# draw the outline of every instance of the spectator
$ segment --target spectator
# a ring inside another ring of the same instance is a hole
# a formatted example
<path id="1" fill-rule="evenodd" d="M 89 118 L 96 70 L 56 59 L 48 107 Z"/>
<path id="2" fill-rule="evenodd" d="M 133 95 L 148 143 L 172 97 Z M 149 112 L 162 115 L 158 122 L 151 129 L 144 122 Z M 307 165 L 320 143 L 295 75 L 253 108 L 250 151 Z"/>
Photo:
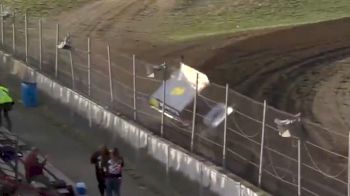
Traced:
<path id="1" fill-rule="evenodd" d="M 47 161 L 47 160 L 46 156 L 45 159 L 41 162 L 40 162 L 38 157 L 39 153 L 39 151 L 37 148 L 33 148 L 32 150 L 26 158 L 24 163 L 25 169 L 25 176 L 28 183 L 30 183 L 34 181 L 37 182 L 44 184 L 47 188 L 51 188 L 51 185 L 49 179 L 44 175 L 43 171 Z"/>
<path id="2" fill-rule="evenodd" d="M 107 196 L 120 196 L 120 190 L 122 178 L 122 170 L 124 166 L 124 161 L 122 156 L 120 156 L 118 148 L 114 148 L 110 153 L 110 158 L 107 163 L 106 172 L 106 186 Z"/>
<path id="3" fill-rule="evenodd" d="M 109 151 L 107 147 L 108 146 L 102 145 L 104 146 L 100 146 L 99 150 L 93 153 L 90 159 L 91 164 L 94 164 L 95 166 L 96 180 L 97 178 L 98 184 L 98 188 L 101 195 L 102 196 L 103 196 L 106 188 L 105 183 L 105 170 L 104 172 L 105 165 L 106 165 L 109 158 Z"/>
<path id="4" fill-rule="evenodd" d="M 7 127 L 10 132 L 12 129 L 12 125 L 11 120 L 9 116 L 9 111 L 13 109 L 12 108 L 14 104 L 13 98 L 10 96 L 9 91 L 7 88 L 0 85 L 0 128 L 2 125 L 2 113 L 3 113 L 5 118 L 7 122 Z"/>

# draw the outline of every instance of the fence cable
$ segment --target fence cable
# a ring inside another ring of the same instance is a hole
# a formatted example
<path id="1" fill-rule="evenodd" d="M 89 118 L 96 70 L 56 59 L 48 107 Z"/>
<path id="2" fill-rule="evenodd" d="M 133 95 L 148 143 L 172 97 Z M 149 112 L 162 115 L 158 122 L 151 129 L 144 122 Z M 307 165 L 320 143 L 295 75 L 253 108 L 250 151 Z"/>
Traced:
<path id="1" fill-rule="evenodd" d="M 310 145 L 316 147 L 314 148 L 319 148 L 321 150 L 329 153 L 334 155 L 345 159 L 348 160 L 348 157 L 337 153 L 329 150 L 327 149 L 314 144 L 308 141 L 304 142 Z"/>
<path id="2" fill-rule="evenodd" d="M 235 155 L 248 163 L 256 167 L 257 168 L 259 168 L 259 165 L 249 160 L 238 153 L 234 151 L 229 148 L 227 148 L 227 152 L 231 153 L 231 154 Z"/>
<path id="3" fill-rule="evenodd" d="M 308 148 L 304 142 L 303 143 L 303 144 L 308 156 L 310 159 L 314 167 L 318 172 L 327 177 L 330 178 L 337 180 L 338 180 L 340 179 L 336 179 L 346 170 L 347 170 L 347 167 L 346 166 L 338 172 L 335 174 L 333 175 L 325 173 L 327 172 L 322 171 L 313 158 Z M 342 182 L 346 184 L 348 183 L 346 182 Z"/>
<path id="4" fill-rule="evenodd" d="M 240 110 L 235 110 L 236 113 L 244 117 L 257 123 L 263 124 L 261 123 L 264 123 L 260 120 L 258 120 L 246 114 L 239 111 Z"/>
<path id="5" fill-rule="evenodd" d="M 227 129 L 231 132 L 232 132 L 242 137 L 255 144 L 260 146 L 261 145 L 260 142 L 258 142 L 248 137 L 247 137 L 241 133 L 237 131 L 236 131 L 233 129 L 229 127 Z"/>
<path id="6" fill-rule="evenodd" d="M 129 75 L 129 76 L 133 76 L 133 73 L 126 69 L 114 63 L 112 63 L 112 68 L 115 68 Z"/>
<path id="7" fill-rule="evenodd" d="M 177 124 L 172 121 L 174 120 L 169 120 L 170 125 L 175 127 L 175 128 L 179 129 L 184 132 L 189 133 L 191 133 L 191 131 L 185 129 L 177 125 L 175 125 Z"/>
<path id="8" fill-rule="evenodd" d="M 235 116 L 234 117 L 235 113 L 235 109 L 232 115 L 233 122 L 236 127 L 238 130 L 239 131 L 244 135 L 246 136 L 244 137 L 252 138 L 256 138 L 260 133 L 260 131 L 258 131 L 255 133 L 251 135 L 246 134 L 241 128 L 237 122 Z"/>
<path id="9" fill-rule="evenodd" d="M 329 130 L 328 128 L 324 127 L 323 128 L 320 124 L 312 122 L 309 119 L 303 118 L 302 121 L 307 124 L 317 127 L 322 130 L 329 133 L 330 135 L 332 134 L 337 135 L 343 138 L 348 138 L 348 135 L 344 134 Z"/>
<path id="10" fill-rule="evenodd" d="M 284 179 L 288 174 L 290 175 L 288 172 L 285 172 L 285 175 L 282 177 L 279 175 L 274 165 L 274 161 L 272 160 L 272 156 L 270 151 L 268 149 L 267 153 L 268 151 L 268 156 L 267 156 L 271 166 L 272 170 L 275 174 L 277 176 L 281 179 Z M 285 170 L 290 170 L 292 161 L 290 161 L 292 160 L 288 161 L 288 165 L 286 169 L 285 167 Z M 292 174 L 291 176 L 294 182 L 294 178 L 295 179 L 293 175 Z M 266 140 L 266 145 L 268 145 L 268 140 Z M 287 157 L 289 157 L 288 155 Z"/>
<path id="11" fill-rule="evenodd" d="M 216 142 L 206 137 L 202 136 L 201 135 L 197 133 L 196 136 L 197 136 L 202 139 L 210 143 L 219 147 L 223 147 L 223 145 Z"/>
<path id="12" fill-rule="evenodd" d="M 298 187 L 298 185 L 292 182 L 291 182 L 279 177 L 280 176 L 277 176 L 271 172 L 265 169 L 263 171 L 274 177 L 279 180 L 290 185 L 295 186 L 293 187 Z"/>

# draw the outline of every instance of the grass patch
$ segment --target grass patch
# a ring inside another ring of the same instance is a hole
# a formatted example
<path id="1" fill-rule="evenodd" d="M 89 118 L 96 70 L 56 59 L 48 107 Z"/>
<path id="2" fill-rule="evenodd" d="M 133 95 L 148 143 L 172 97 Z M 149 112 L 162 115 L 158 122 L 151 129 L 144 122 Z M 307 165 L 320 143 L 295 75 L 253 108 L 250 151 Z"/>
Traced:
<path id="1" fill-rule="evenodd" d="M 2 4 L 7 8 L 11 10 L 15 10 L 16 13 L 21 14 L 22 14 L 27 11 L 28 14 L 32 16 L 42 16 L 53 15 L 63 10 L 65 10 L 76 7 L 82 3 L 87 1 L 89 0 L 2 0 Z"/>
<path id="2" fill-rule="evenodd" d="M 163 28 L 167 29 L 169 33 L 168 37 L 173 40 L 182 40 L 202 36 L 235 32 L 250 29 L 278 26 L 308 23 L 322 21 L 350 16 L 350 5 L 349 0 L 261 0 L 179 0 L 177 8 L 170 13 L 163 24 Z"/>

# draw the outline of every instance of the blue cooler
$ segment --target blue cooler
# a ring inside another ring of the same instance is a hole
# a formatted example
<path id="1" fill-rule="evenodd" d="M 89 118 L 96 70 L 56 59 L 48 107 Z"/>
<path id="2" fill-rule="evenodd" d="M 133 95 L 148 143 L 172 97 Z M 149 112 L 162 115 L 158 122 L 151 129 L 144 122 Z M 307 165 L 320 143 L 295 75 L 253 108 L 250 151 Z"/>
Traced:
<path id="1" fill-rule="evenodd" d="M 24 82 L 22 82 L 21 85 L 21 94 L 23 103 L 25 107 L 36 107 L 38 104 L 38 96 L 37 87 L 36 83 Z"/>
<path id="2" fill-rule="evenodd" d="M 80 182 L 76 183 L 76 191 L 79 196 L 85 196 L 87 193 L 87 188 L 84 182 Z"/>

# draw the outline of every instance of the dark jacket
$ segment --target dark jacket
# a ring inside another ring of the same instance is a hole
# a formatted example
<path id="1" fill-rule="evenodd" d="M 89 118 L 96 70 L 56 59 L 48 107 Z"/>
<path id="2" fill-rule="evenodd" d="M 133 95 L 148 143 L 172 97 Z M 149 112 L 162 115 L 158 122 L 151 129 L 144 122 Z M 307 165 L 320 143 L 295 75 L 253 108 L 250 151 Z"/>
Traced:
<path id="1" fill-rule="evenodd" d="M 90 158 L 90 163 L 95 165 L 95 171 L 97 176 L 99 176 L 103 177 L 105 174 L 104 167 L 105 169 L 108 160 L 108 156 L 107 155 L 103 155 L 100 151 L 97 151 L 93 153 Z"/>

